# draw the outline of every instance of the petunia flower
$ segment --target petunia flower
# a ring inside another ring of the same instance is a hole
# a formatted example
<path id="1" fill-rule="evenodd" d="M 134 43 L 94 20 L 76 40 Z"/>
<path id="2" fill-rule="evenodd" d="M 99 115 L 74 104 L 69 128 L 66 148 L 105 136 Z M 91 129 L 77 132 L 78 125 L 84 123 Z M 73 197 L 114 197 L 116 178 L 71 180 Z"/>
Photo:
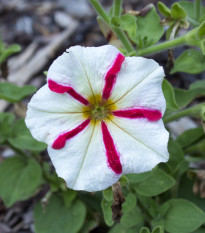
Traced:
<path id="1" fill-rule="evenodd" d="M 110 45 L 98 47 L 89 47 L 73 46 L 54 61 L 48 71 L 46 84 L 34 95 L 29 104 L 26 119 L 26 124 L 35 139 L 48 144 L 48 152 L 55 167 L 57 174 L 65 180 L 68 187 L 77 190 L 96 191 L 105 189 L 118 181 L 122 174 L 147 172 L 161 162 L 166 162 L 169 156 L 167 146 L 169 135 L 164 126 L 162 119 L 166 106 L 161 86 L 164 75 L 163 68 L 154 61 L 140 57 L 125 57 L 114 47 Z"/>

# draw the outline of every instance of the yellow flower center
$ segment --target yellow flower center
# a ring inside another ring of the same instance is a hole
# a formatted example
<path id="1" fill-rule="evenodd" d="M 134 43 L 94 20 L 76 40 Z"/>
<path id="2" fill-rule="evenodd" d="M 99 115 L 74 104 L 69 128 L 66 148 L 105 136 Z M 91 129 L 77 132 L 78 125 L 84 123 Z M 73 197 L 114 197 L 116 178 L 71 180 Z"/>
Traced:
<path id="1" fill-rule="evenodd" d="M 115 109 L 116 111 L 116 107 L 112 100 L 110 100 L 110 99 L 106 101 L 102 100 L 101 95 L 97 95 L 95 96 L 91 96 L 88 100 L 90 104 L 87 106 L 83 106 L 83 113 L 85 117 L 95 121 L 96 122 L 108 119 L 112 117 L 112 113 Z"/>

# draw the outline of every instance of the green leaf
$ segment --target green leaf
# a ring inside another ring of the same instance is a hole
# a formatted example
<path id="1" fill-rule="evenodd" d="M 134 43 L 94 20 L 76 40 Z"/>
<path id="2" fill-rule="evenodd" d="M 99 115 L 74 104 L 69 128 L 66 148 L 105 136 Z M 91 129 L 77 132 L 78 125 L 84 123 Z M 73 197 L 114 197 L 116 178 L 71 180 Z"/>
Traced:
<path id="1" fill-rule="evenodd" d="M 87 233 L 91 232 L 91 230 L 95 229 L 97 226 L 98 225 L 96 221 L 92 220 L 86 220 L 83 226 L 79 232 L 80 233 Z"/>
<path id="2" fill-rule="evenodd" d="M 198 127 L 198 128 L 191 129 L 184 132 L 180 135 L 178 137 L 176 141 L 179 144 L 183 147 L 185 147 L 190 146 L 190 145 L 195 143 L 196 142 L 200 139 L 204 137 L 204 132 L 202 127 Z"/>
<path id="3" fill-rule="evenodd" d="M 122 175 L 119 180 L 121 186 L 127 186 L 129 182 L 128 178 L 124 175 Z"/>
<path id="4" fill-rule="evenodd" d="M 165 205 L 169 205 L 169 208 L 164 217 L 164 226 L 165 230 L 171 233 L 186 233 L 191 232 L 195 230 L 202 224 L 205 222 L 205 213 L 201 210 L 195 205 L 191 202 L 186 200 L 180 199 L 172 199 L 168 201 L 161 207 Z"/>
<path id="5" fill-rule="evenodd" d="M 166 105 L 168 109 L 177 110 L 179 107 L 177 103 L 176 102 L 174 90 L 171 84 L 165 79 L 164 78 L 162 85 L 162 91 L 163 89 L 164 96 L 166 100 Z"/>
<path id="6" fill-rule="evenodd" d="M 0 55 L 0 64 L 3 62 L 10 56 L 21 51 L 21 49 L 20 45 L 16 44 L 14 44 L 10 46 L 6 49 L 4 49 Z"/>
<path id="7" fill-rule="evenodd" d="M 9 125 L 10 125 L 14 122 L 15 118 L 14 114 L 10 113 L 0 113 L 0 122 L 1 124 L 6 121 L 8 124 Z"/>
<path id="8" fill-rule="evenodd" d="M 0 113 L 0 143 L 4 143 L 8 137 L 10 137 L 12 133 L 12 125 L 14 121 L 15 117 L 14 114 L 8 113 Z"/>
<path id="9" fill-rule="evenodd" d="M 122 205 L 122 212 L 125 213 L 129 212 L 131 210 L 136 206 L 137 200 L 136 196 L 132 193 L 130 193 L 125 197 L 125 201 Z"/>
<path id="10" fill-rule="evenodd" d="M 137 32 L 137 22 L 136 24 L 137 19 L 136 17 L 130 14 L 125 14 L 121 16 L 121 21 L 120 25 L 123 30 L 126 31 L 130 39 L 134 42 L 136 42 Z"/>
<path id="11" fill-rule="evenodd" d="M 160 23 L 160 19 L 157 13 L 155 7 L 151 7 L 153 8 L 144 16 L 137 16 L 137 40 L 138 48 L 142 48 L 150 46 L 156 44 L 162 36 L 164 32 L 164 28 L 163 27 Z"/>
<path id="12" fill-rule="evenodd" d="M 7 139 L 11 145 L 18 149 L 24 150 L 39 151 L 45 150 L 47 146 L 46 144 L 38 141 L 33 138 L 30 132 L 27 128 L 25 124 L 24 119 L 21 119 L 17 121 L 13 129 L 13 135 Z"/>
<path id="13" fill-rule="evenodd" d="M 168 149 L 170 156 L 169 161 L 165 164 L 170 168 L 170 172 L 173 174 L 180 170 L 181 166 L 183 165 L 183 161 L 185 161 L 184 157 L 184 153 L 181 147 L 177 142 L 172 139 L 170 139 L 168 143 Z"/>
<path id="14" fill-rule="evenodd" d="M 200 39 L 204 39 L 205 35 L 205 20 L 199 27 L 197 31 L 197 37 Z"/>
<path id="15" fill-rule="evenodd" d="M 199 141 L 185 149 L 185 153 L 198 156 L 203 156 L 204 158 L 205 154 L 205 139 L 203 139 Z"/>
<path id="16" fill-rule="evenodd" d="M 78 192 L 78 195 L 81 200 L 88 206 L 89 206 L 89 208 L 96 212 L 102 212 L 101 202 L 102 200 L 102 192 L 91 193 L 87 192 Z"/>
<path id="17" fill-rule="evenodd" d="M 202 210 L 205 211 L 205 205 L 204 198 L 201 198 L 199 194 L 194 194 L 193 191 L 193 187 L 195 182 L 195 178 L 194 180 L 190 180 L 190 178 L 186 175 L 188 174 L 185 174 L 181 177 L 180 182 L 178 188 L 178 197 L 181 198 L 188 200 L 192 202 L 196 205 Z"/>
<path id="18" fill-rule="evenodd" d="M 189 89 L 187 90 L 182 89 L 178 88 L 174 88 L 176 101 L 181 108 L 184 107 L 185 107 L 193 100 L 198 97 L 205 96 L 205 80 L 199 80 L 201 81 L 197 81 L 190 85 Z"/>
<path id="19" fill-rule="evenodd" d="M 108 201 L 105 199 L 103 199 L 101 203 L 101 207 L 103 212 L 105 222 L 108 226 L 112 226 L 114 223 L 112 219 L 112 211 L 111 206 L 113 201 Z"/>
<path id="20" fill-rule="evenodd" d="M 20 101 L 27 96 L 33 94 L 36 90 L 36 88 L 28 85 L 23 87 L 19 87 L 11 83 L 7 82 L 1 82 L 0 85 L 0 99 L 3 99 L 12 103 L 18 102 Z"/>
<path id="21" fill-rule="evenodd" d="M 66 207 L 70 207 L 72 202 L 74 201 L 77 195 L 77 191 L 69 189 L 66 189 L 68 190 L 62 192 L 62 196 Z"/>
<path id="22" fill-rule="evenodd" d="M 186 34 L 186 39 L 185 37 L 186 43 L 187 45 L 191 45 L 196 46 L 200 48 L 203 55 L 205 55 L 205 21 L 203 21 L 198 27 L 190 31 Z"/>
<path id="23" fill-rule="evenodd" d="M 110 187 L 104 190 L 103 191 L 103 197 L 106 199 L 104 200 L 111 201 L 113 200 L 113 196 L 112 187 Z"/>
<path id="24" fill-rule="evenodd" d="M 178 72 L 190 73 L 191 74 L 196 74 L 200 73 L 205 70 L 205 56 L 201 54 L 202 53 L 197 50 L 193 49 L 189 49 L 185 51 L 175 60 L 173 69 L 171 70 L 171 74 Z"/>
<path id="25" fill-rule="evenodd" d="M 164 233 L 164 231 L 162 227 L 160 226 L 158 226 L 154 228 L 152 232 L 153 233 Z"/>
<path id="26" fill-rule="evenodd" d="M 141 182 L 146 179 L 151 175 L 152 175 L 155 169 L 155 168 L 152 170 L 147 172 L 135 174 L 127 174 L 126 176 L 128 179 L 130 183 L 137 183 Z"/>
<path id="27" fill-rule="evenodd" d="M 150 233 L 150 231 L 147 227 L 143 227 L 140 229 L 140 233 Z"/>
<path id="28" fill-rule="evenodd" d="M 158 204 L 155 199 L 151 198 L 153 197 L 148 197 L 143 195 L 137 194 L 137 197 L 139 201 L 148 212 L 153 218 L 153 219 L 158 218 Z"/>
<path id="29" fill-rule="evenodd" d="M 191 233 L 204 233 L 205 232 L 205 228 L 203 227 L 200 228 L 193 232 Z"/>
<path id="30" fill-rule="evenodd" d="M 179 3 L 174 3 L 171 8 L 171 17 L 174 19 L 185 19 L 186 17 L 186 11 L 181 7 Z"/>
<path id="31" fill-rule="evenodd" d="M 125 227 L 121 224 L 117 224 L 115 225 L 110 229 L 108 233 L 136 233 L 137 231 L 136 227 L 132 228 L 129 228 Z"/>
<path id="32" fill-rule="evenodd" d="M 123 226 L 129 228 L 140 224 L 143 223 L 143 216 L 140 210 L 136 205 L 132 210 L 126 213 L 122 216 L 121 221 L 120 221 Z"/>
<path id="33" fill-rule="evenodd" d="M 61 198 L 56 195 L 53 195 L 45 209 L 42 208 L 40 202 L 35 206 L 34 210 L 34 214 L 35 232 L 38 233 L 58 233 L 56 232 L 65 233 L 76 233 L 79 231 L 83 224 L 85 219 L 86 211 L 85 205 L 79 200 L 75 201 L 69 208 L 64 205 L 64 203 Z"/>
<path id="34" fill-rule="evenodd" d="M 133 185 L 133 187 L 137 193 L 138 193 L 145 196 L 155 196 L 159 194 L 164 192 L 170 188 L 175 184 L 175 180 L 170 176 L 160 169 L 158 168 L 154 170 L 153 174 L 143 181 L 139 183 Z"/>
<path id="35" fill-rule="evenodd" d="M 20 158 L 16 156 L 16 157 L 9 158 L 3 161 L 0 166 L 0 195 L 4 202 L 7 207 L 8 207 L 12 206 L 15 202 L 25 200 L 32 196 L 35 192 L 39 185 L 41 184 L 42 180 L 42 173 L 41 168 L 38 163 L 34 160 L 32 159 L 28 159 L 28 161 L 25 161 Z"/>
<path id="36" fill-rule="evenodd" d="M 170 17 L 171 15 L 171 10 L 163 3 L 159 1 L 157 4 L 158 4 L 158 9 L 160 13 L 166 17 Z"/>
<path id="37" fill-rule="evenodd" d="M 181 7 L 185 10 L 187 15 L 186 18 L 192 26 L 198 26 L 200 22 L 204 21 L 201 19 L 198 21 L 196 21 L 195 17 L 194 6 L 194 2 L 192 1 L 193 2 L 189 1 L 181 1 L 177 2 L 179 3 Z M 205 13 L 205 6 L 204 8 L 202 4 L 201 7 L 201 15 L 204 15 Z"/>
<path id="38" fill-rule="evenodd" d="M 111 24 L 115 26 L 120 26 L 121 20 L 119 16 L 113 16 L 111 19 Z"/>

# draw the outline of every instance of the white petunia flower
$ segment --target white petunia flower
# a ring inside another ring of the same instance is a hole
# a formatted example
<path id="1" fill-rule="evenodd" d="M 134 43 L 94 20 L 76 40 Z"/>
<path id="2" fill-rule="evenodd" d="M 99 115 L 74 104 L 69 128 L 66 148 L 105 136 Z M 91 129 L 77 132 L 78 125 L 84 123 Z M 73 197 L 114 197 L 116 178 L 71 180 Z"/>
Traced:
<path id="1" fill-rule="evenodd" d="M 48 71 L 48 83 L 44 86 L 34 95 L 29 104 L 26 119 L 26 124 L 35 139 L 48 144 L 48 152 L 55 167 L 57 174 L 65 180 L 68 187 L 77 190 L 96 191 L 105 189 L 118 181 L 122 174 L 146 172 L 154 168 L 158 163 L 167 161 L 169 156 L 167 146 L 169 135 L 164 126 L 162 119 L 166 106 L 161 86 L 164 75 L 163 68 L 154 61 L 140 57 L 125 57 L 114 47 L 110 45 L 98 47 L 88 47 L 74 46 L 54 61 Z"/>

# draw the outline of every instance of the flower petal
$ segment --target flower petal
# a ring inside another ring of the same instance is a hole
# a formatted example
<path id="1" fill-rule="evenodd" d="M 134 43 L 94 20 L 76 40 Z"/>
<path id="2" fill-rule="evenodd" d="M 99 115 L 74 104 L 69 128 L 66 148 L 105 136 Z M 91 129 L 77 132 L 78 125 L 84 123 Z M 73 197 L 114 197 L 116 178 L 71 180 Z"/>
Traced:
<path id="1" fill-rule="evenodd" d="M 124 62 L 125 58 L 122 54 L 119 53 L 115 59 L 112 65 L 107 72 L 105 76 L 105 82 L 103 90 L 102 97 L 105 100 L 107 100 L 110 96 L 113 88 L 116 81 L 117 73 L 120 71 L 122 63 Z"/>
<path id="2" fill-rule="evenodd" d="M 113 112 L 113 115 L 120 117 L 127 118 L 131 119 L 144 118 L 148 119 L 150 121 L 156 121 L 160 119 L 161 119 L 162 115 L 160 111 L 151 109 L 141 108 L 129 108 L 131 109 L 121 110 L 117 110 Z"/>
<path id="3" fill-rule="evenodd" d="M 27 126 L 30 130 L 34 138 L 40 141 L 47 143 L 48 145 L 52 145 L 54 141 L 61 133 L 66 131 L 71 130 L 81 124 L 85 119 L 82 113 L 82 105 L 68 94 L 67 93 L 63 94 L 57 94 L 50 91 L 47 85 L 45 85 L 35 94 L 28 105 L 28 109 L 25 121 Z"/>
<path id="4" fill-rule="evenodd" d="M 95 125 L 93 123 L 88 125 L 86 129 L 78 134 L 74 137 L 68 140 L 64 148 L 60 150 L 55 150 L 51 148 L 53 147 L 48 147 L 48 152 L 55 167 L 57 174 L 61 177 L 66 181 L 68 187 L 76 190 L 95 191 L 101 190 L 105 189 L 110 186 L 114 183 L 120 178 L 121 174 L 116 174 L 109 166 L 107 159 L 105 146 L 103 142 L 103 138 L 102 131 L 100 122 Z"/>
<path id="5" fill-rule="evenodd" d="M 61 94 L 62 93 L 67 93 L 75 99 L 79 101 L 81 103 L 85 105 L 88 105 L 89 103 L 89 101 L 82 96 L 73 89 L 72 87 L 68 86 L 64 86 L 60 85 L 54 81 L 50 79 L 48 81 L 48 86 L 51 91 Z"/>
<path id="6" fill-rule="evenodd" d="M 108 124 L 108 128 L 113 139 L 116 143 L 116 147 L 120 154 L 123 167 L 123 174 L 132 173 L 140 173 L 148 171 L 155 167 L 158 163 L 167 161 L 169 157 L 169 154 L 167 150 L 167 146 L 169 134 L 164 127 L 162 120 L 152 122 L 146 119 L 131 119 L 114 117 Z"/>
<path id="7" fill-rule="evenodd" d="M 98 47 L 87 47 L 75 46 L 70 48 L 53 62 L 51 66 L 48 71 L 48 80 L 52 80 L 60 85 L 73 88 L 77 93 L 82 95 L 83 97 L 87 99 L 92 96 L 102 94 L 103 89 L 105 85 L 105 81 L 104 79 L 107 73 L 110 69 L 118 56 L 119 55 L 123 56 L 114 46 L 108 45 Z M 111 70 L 112 75 L 114 71 L 118 72 L 121 67 Z"/>
<path id="8" fill-rule="evenodd" d="M 163 115 L 166 108 L 166 103 L 162 91 L 161 84 L 163 80 L 164 74 L 163 68 L 161 67 L 153 60 L 139 57 L 127 57 L 124 62 L 116 80 L 116 84 L 111 96 L 112 101 L 116 104 L 118 110 L 133 108 L 139 108 L 139 107 L 161 111 L 162 115 Z"/>
<path id="9" fill-rule="evenodd" d="M 114 142 L 112 138 L 105 122 L 103 121 L 101 124 L 102 131 L 103 137 L 103 141 L 105 146 L 107 158 L 108 163 L 110 168 L 117 174 L 121 174 L 122 172 L 122 166 L 120 161 L 120 157 L 115 147 L 115 146 Z"/>

